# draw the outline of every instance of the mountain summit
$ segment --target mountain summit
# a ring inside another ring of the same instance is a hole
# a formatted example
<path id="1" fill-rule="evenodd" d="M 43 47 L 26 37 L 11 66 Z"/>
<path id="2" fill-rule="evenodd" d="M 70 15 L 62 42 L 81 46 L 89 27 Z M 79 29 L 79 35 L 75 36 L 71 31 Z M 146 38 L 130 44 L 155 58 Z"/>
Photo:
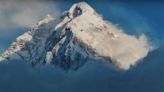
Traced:
<path id="1" fill-rule="evenodd" d="M 44 19 L 39 22 L 30 30 L 17 38 L 5 52 L 0 55 L 0 61 L 7 61 L 13 59 L 21 59 L 33 65 L 46 63 L 53 64 L 59 66 L 64 69 L 77 69 L 87 62 L 94 61 L 103 61 L 108 62 L 117 67 L 126 70 L 130 68 L 130 66 L 136 64 L 140 60 L 146 56 L 149 50 L 148 43 L 145 36 L 136 37 L 126 34 L 121 30 L 111 23 L 104 21 L 101 16 L 98 15 L 93 8 L 91 8 L 88 4 L 84 2 L 80 2 L 73 5 L 69 10 L 64 12 L 60 18 L 56 19 L 49 15 L 47 15 Z"/>

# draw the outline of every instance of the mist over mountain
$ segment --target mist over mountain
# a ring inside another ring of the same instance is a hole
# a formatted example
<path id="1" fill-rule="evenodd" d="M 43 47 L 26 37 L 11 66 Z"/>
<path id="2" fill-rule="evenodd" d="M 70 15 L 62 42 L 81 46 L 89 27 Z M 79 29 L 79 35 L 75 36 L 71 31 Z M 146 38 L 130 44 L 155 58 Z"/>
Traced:
<path id="1" fill-rule="evenodd" d="M 114 69 L 112 69 L 107 65 L 104 63 L 92 62 L 88 62 L 82 67 L 75 72 L 76 71 L 66 71 L 62 69 L 59 67 L 55 67 L 52 65 L 43 65 L 33 68 L 28 64 L 22 61 L 16 60 L 10 61 L 10 63 L 6 63 L 4 62 L 0 64 L 0 82 L 0 90 L 4 92 L 9 92 L 14 91 L 21 92 L 19 91 L 27 92 L 31 91 L 32 92 L 46 92 L 44 91 L 53 92 L 67 92 L 65 91 L 72 92 L 77 92 L 75 91 L 82 92 L 88 92 L 92 91 L 97 92 L 107 92 L 111 91 L 120 92 L 139 92 L 137 91 L 143 92 L 147 91 L 152 92 L 156 91 L 159 92 L 163 92 L 164 90 L 163 86 L 161 85 L 164 85 L 164 79 L 163 81 L 164 74 L 163 63 L 163 57 L 164 51 L 163 47 L 161 47 L 156 50 L 152 51 L 141 63 L 134 68 L 125 72 L 121 72 Z M 147 87 L 144 86 L 146 85 Z"/>

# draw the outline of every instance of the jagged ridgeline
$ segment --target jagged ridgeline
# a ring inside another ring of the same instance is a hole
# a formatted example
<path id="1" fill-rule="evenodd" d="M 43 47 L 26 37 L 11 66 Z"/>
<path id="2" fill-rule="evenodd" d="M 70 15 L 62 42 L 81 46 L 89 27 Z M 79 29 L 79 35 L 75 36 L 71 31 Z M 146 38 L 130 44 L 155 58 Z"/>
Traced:
<path id="1" fill-rule="evenodd" d="M 105 22 L 95 11 L 94 9 L 90 7 L 87 3 L 83 2 L 74 4 L 67 12 L 66 10 L 58 20 L 49 15 L 47 15 L 44 19 L 40 21 L 30 30 L 17 38 L 5 52 L 0 55 L 0 61 L 6 61 L 14 59 L 21 59 L 33 65 L 40 64 L 53 64 L 67 70 L 72 69 L 77 69 L 83 65 L 87 62 L 91 62 L 97 61 L 101 62 L 103 61 L 108 62 L 120 69 L 126 70 L 137 63 L 140 60 L 146 56 L 149 50 L 149 47 L 145 36 L 143 35 L 138 38 L 130 35 L 125 34 L 124 32 L 115 26 L 110 23 Z"/>

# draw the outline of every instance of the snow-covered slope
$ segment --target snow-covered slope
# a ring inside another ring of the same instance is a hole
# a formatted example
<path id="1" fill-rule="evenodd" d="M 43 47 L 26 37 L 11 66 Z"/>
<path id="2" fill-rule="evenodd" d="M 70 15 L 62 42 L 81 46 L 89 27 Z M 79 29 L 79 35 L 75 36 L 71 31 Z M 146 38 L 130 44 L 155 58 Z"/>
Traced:
<path id="1" fill-rule="evenodd" d="M 138 37 L 131 36 L 124 33 L 118 28 L 112 24 L 103 20 L 89 5 L 84 2 L 80 2 L 73 5 L 68 11 L 64 12 L 60 19 L 55 19 L 49 15 L 44 19 L 39 22 L 36 26 L 16 39 L 12 44 L 0 57 L 0 61 L 5 61 L 16 58 L 20 58 L 29 63 L 33 64 L 33 65 L 41 63 L 48 63 L 52 64 L 57 65 L 65 69 L 76 69 L 83 65 L 86 62 L 92 60 L 102 61 L 109 62 L 114 65 L 121 69 L 129 69 L 130 66 L 136 64 L 138 61 L 146 56 L 149 50 L 149 47 L 145 36 L 143 35 L 137 38 Z"/>

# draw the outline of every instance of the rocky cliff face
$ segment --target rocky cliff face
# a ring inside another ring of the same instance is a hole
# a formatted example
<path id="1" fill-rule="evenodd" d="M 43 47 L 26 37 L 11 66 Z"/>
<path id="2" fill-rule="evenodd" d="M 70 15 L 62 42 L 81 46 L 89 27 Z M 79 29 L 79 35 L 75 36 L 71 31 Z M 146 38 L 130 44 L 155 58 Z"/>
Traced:
<path id="1" fill-rule="evenodd" d="M 47 63 L 56 65 L 61 67 L 64 69 L 77 69 L 83 65 L 86 61 L 95 60 L 109 62 L 117 67 L 121 69 L 129 69 L 130 66 L 136 64 L 138 61 L 146 56 L 149 50 L 149 48 L 145 36 L 138 37 L 131 36 L 124 33 L 119 29 L 115 26 L 110 23 L 105 22 L 89 5 L 84 2 L 80 2 L 73 5 L 68 11 L 64 12 L 60 19 L 56 19 L 49 15 L 42 20 L 30 30 L 17 38 L 15 42 L 13 42 L 11 46 L 3 53 L 2 53 L 0 57 L 0 61 L 7 61 L 11 59 L 15 59 L 19 58 L 33 65 Z"/>

